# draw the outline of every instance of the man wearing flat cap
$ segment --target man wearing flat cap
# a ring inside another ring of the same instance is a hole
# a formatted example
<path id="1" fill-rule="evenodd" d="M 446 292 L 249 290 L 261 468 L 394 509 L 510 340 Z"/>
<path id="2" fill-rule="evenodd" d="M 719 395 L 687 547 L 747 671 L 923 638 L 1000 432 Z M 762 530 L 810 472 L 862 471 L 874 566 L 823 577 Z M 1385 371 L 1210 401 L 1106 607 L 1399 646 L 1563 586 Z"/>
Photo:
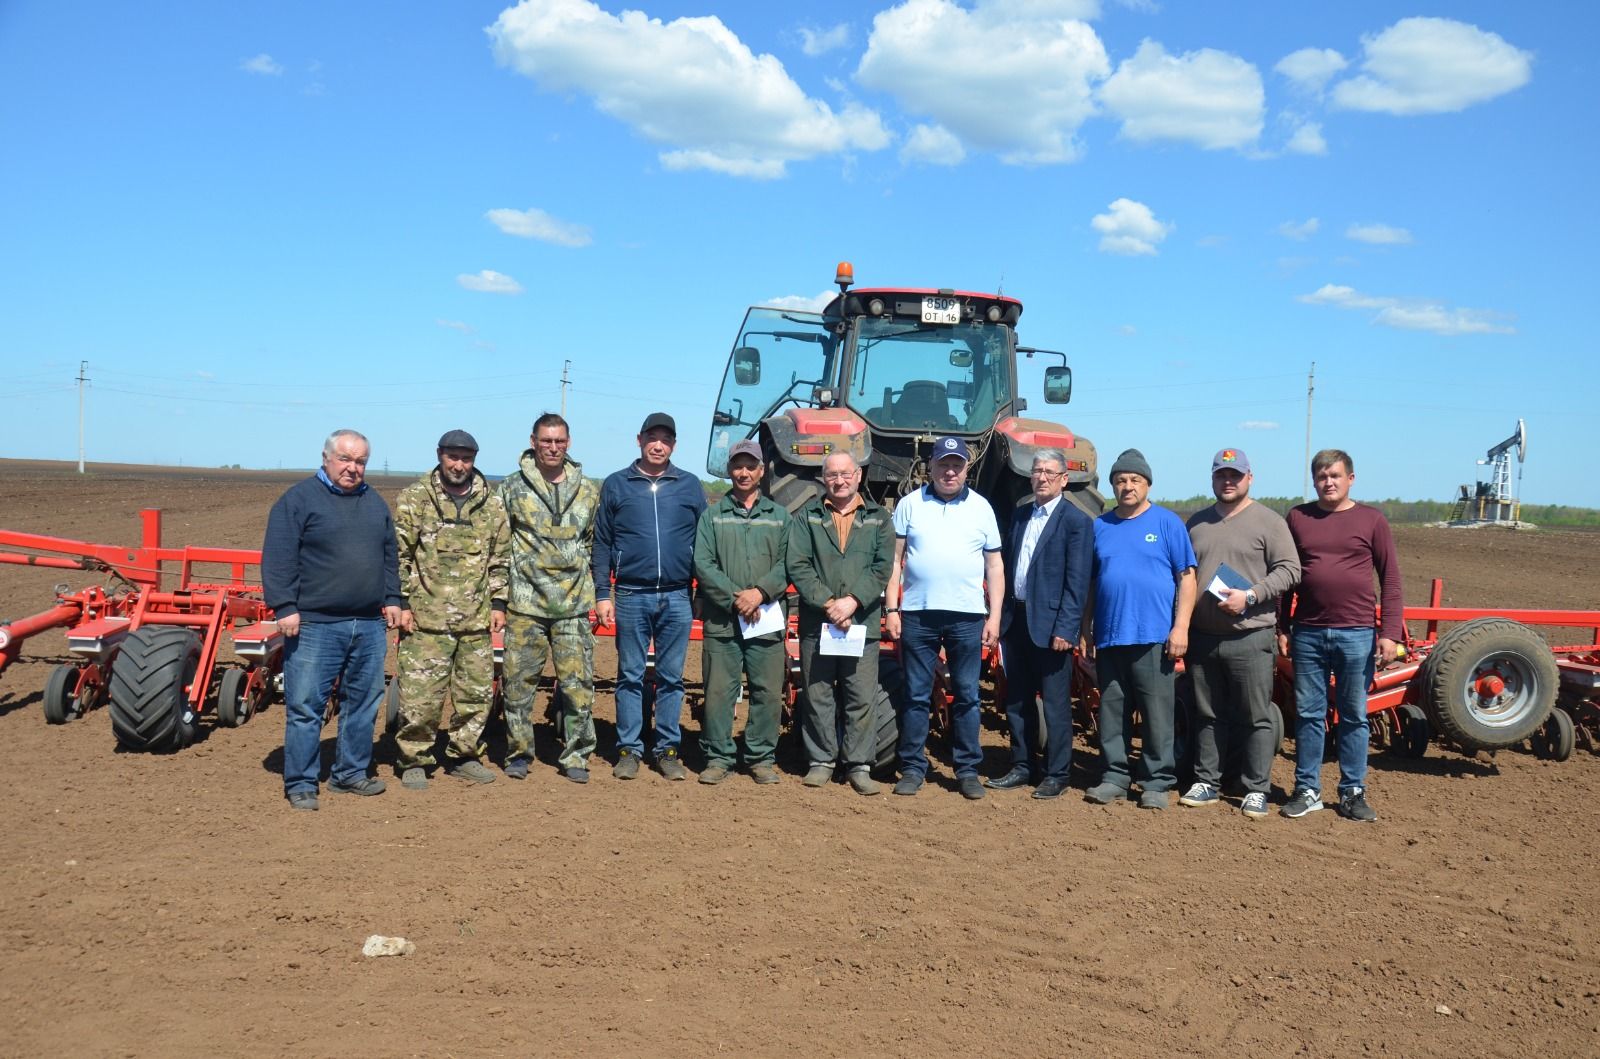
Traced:
<path id="1" fill-rule="evenodd" d="M 894 794 L 914 797 L 924 784 L 928 763 L 925 751 L 935 670 L 942 648 L 951 683 L 950 738 L 958 790 L 971 801 L 985 797 L 978 767 L 981 762 L 979 703 L 979 680 L 983 650 L 998 643 L 1004 585 L 1001 538 L 994 512 L 987 499 L 966 485 L 970 454 L 964 439 L 940 436 L 931 452 L 929 484 L 902 498 L 894 510 L 895 551 L 885 610 L 889 634 L 900 641 L 906 693 L 898 750 L 900 774 Z"/>
<path id="2" fill-rule="evenodd" d="M 675 420 L 664 412 L 647 415 L 637 436 L 640 458 L 604 480 L 597 514 L 591 566 L 596 596 L 596 613 L 601 625 L 615 625 L 618 672 L 615 691 L 619 759 L 612 770 L 616 779 L 635 779 L 643 756 L 643 682 L 651 644 L 655 650 L 654 760 L 666 780 L 685 781 L 689 775 L 680 758 L 683 670 L 693 618 L 690 599 L 696 525 L 707 505 L 700 479 L 670 462 L 676 442 Z"/>
<path id="3" fill-rule="evenodd" d="M 457 778 L 482 785 L 495 777 L 483 763 L 483 732 L 492 700 L 493 678 L 492 634 L 504 627 L 510 550 L 509 523 L 504 505 L 475 466 L 478 444 L 469 432 L 457 429 L 444 434 L 437 445 L 438 466 L 397 496 L 395 522 L 402 596 L 397 667 L 401 725 L 396 735 L 397 762 L 403 788 L 426 789 L 447 690 L 452 701 L 446 771 Z"/>
<path id="4" fill-rule="evenodd" d="M 1137 710 L 1143 722 L 1139 769 L 1140 809 L 1167 809 L 1176 782 L 1174 752 L 1175 664 L 1187 651 L 1190 620 L 1195 598 L 1195 556 L 1185 525 L 1175 513 L 1148 500 L 1153 477 L 1149 463 L 1138 449 L 1127 449 L 1114 461 L 1109 478 L 1117 506 L 1094 521 L 1095 578 L 1093 627 L 1096 650 L 1096 670 L 1101 692 L 1098 722 L 1103 770 L 1100 782 L 1085 794 L 1088 801 L 1104 805 L 1127 797 L 1134 777 L 1130 768 L 1131 720 Z"/>
<path id="5" fill-rule="evenodd" d="M 759 491 L 765 467 L 759 443 L 744 439 L 730 448 L 728 470 L 732 485 L 726 496 L 699 516 L 694 549 L 694 567 L 702 606 L 705 704 L 701 743 L 706 765 L 700 776 L 701 784 L 719 784 L 741 761 L 733 735 L 734 710 L 742 680 L 749 679 L 749 708 L 744 732 L 743 763 L 757 784 L 776 784 L 775 754 L 780 725 L 787 625 L 781 603 L 788 585 L 785 562 L 791 521 L 785 509 Z"/>

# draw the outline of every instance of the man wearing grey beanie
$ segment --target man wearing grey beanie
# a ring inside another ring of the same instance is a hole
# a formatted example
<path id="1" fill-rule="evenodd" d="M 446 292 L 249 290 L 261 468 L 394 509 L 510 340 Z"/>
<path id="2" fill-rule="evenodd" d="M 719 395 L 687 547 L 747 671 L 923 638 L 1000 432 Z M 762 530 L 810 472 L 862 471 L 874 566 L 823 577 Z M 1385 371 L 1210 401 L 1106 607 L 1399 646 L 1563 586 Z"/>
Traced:
<path id="1" fill-rule="evenodd" d="M 1139 807 L 1165 810 L 1175 783 L 1174 739 L 1175 663 L 1187 650 L 1188 629 L 1196 595 L 1196 559 L 1187 530 L 1177 514 L 1148 500 L 1153 477 L 1148 461 L 1138 449 L 1126 449 L 1113 463 L 1109 478 L 1117 505 L 1094 522 L 1095 578 L 1094 629 L 1097 677 L 1101 692 L 1098 722 L 1103 762 L 1102 780 L 1085 794 L 1088 801 L 1102 805 L 1127 797 L 1134 777 L 1130 767 L 1131 721 L 1135 709 L 1143 716 Z"/>

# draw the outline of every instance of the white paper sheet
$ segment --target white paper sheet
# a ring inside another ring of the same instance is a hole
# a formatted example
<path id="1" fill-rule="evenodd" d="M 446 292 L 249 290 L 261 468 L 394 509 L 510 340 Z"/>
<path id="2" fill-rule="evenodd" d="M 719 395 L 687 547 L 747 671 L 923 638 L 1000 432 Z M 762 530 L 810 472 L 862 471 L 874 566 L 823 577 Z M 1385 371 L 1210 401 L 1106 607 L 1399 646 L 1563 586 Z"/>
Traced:
<path id="1" fill-rule="evenodd" d="M 775 600 L 760 607 L 756 621 L 748 622 L 743 617 L 739 618 L 741 638 L 752 638 L 782 631 L 786 623 L 782 600 Z"/>
<path id="2" fill-rule="evenodd" d="M 864 653 L 866 626 L 860 623 L 854 623 L 846 630 L 830 623 L 824 623 L 821 627 L 821 633 L 819 641 L 819 654 L 825 656 L 861 657 Z"/>

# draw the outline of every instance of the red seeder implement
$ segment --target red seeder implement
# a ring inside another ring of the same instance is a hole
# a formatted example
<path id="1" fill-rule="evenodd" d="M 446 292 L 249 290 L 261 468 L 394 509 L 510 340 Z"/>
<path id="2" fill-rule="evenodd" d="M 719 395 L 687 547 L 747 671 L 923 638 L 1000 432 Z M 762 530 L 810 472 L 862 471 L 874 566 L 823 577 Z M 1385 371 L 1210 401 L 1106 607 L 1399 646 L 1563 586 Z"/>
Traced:
<path id="1" fill-rule="evenodd" d="M 0 625 L 0 672 L 20 654 L 21 642 L 48 629 L 65 628 L 69 651 L 83 660 L 58 667 L 46 682 L 43 705 L 48 722 L 61 724 L 108 700 L 117 743 L 130 750 L 176 750 L 193 742 L 201 715 L 213 706 L 218 724 L 231 727 L 242 724 L 267 703 L 281 668 L 282 637 L 261 597 L 258 551 L 199 547 L 167 548 L 161 546 L 161 511 L 151 508 L 141 512 L 142 544 L 132 549 L 0 529 L 0 563 L 106 573 L 117 585 L 72 591 L 58 586 L 55 605 L 38 614 Z M 229 633 L 241 666 L 216 666 L 224 631 Z"/>

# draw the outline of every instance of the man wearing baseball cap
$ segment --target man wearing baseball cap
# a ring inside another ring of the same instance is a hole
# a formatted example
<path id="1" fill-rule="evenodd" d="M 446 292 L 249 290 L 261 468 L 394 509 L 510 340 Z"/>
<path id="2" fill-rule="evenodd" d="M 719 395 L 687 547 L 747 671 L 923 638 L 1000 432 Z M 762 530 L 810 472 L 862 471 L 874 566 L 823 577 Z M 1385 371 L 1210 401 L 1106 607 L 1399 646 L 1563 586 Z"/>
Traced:
<path id="1" fill-rule="evenodd" d="M 442 435 L 437 446 L 438 466 L 402 491 L 396 500 L 395 525 L 402 599 L 397 666 L 401 726 L 396 734 L 397 770 L 406 789 L 425 790 L 447 689 L 453 701 L 449 727 L 450 775 L 482 785 L 493 781 L 494 774 L 482 764 L 483 732 L 493 697 L 493 634 L 504 627 L 510 550 L 509 520 L 503 504 L 474 463 L 479 448 L 471 434 L 457 428 Z"/>
<path id="2" fill-rule="evenodd" d="M 774 761 L 781 717 L 787 623 L 759 634 L 747 627 L 760 619 L 763 609 L 784 597 L 788 583 L 785 567 L 790 521 L 787 510 L 759 492 L 765 466 L 759 443 L 744 439 L 731 447 L 727 467 L 733 486 L 722 499 L 699 516 L 694 547 L 694 567 L 703 608 L 705 703 L 701 742 L 706 764 L 699 778 L 704 785 L 722 782 L 738 763 L 739 753 L 733 735 L 734 710 L 742 680 L 748 677 L 750 696 L 743 751 L 744 764 L 757 784 L 779 783 Z"/>
<path id="3" fill-rule="evenodd" d="M 641 458 L 604 480 L 596 521 L 592 565 L 598 621 L 615 626 L 618 669 L 615 693 L 619 758 L 612 772 L 617 779 L 635 779 L 643 753 L 643 682 L 650 645 L 655 647 L 655 761 L 664 778 L 677 781 L 688 779 L 679 755 L 684 666 L 693 618 L 690 599 L 696 525 L 707 505 L 700 479 L 670 463 L 676 440 L 675 420 L 663 411 L 647 415 L 637 436 Z"/>
<path id="4" fill-rule="evenodd" d="M 956 436 L 936 439 L 929 461 L 930 483 L 899 500 L 894 512 L 895 550 L 885 610 L 889 635 L 901 642 L 907 703 L 901 718 L 899 750 L 900 778 L 894 788 L 895 795 L 914 796 L 924 784 L 928 763 L 925 751 L 935 667 L 942 647 L 951 677 L 951 742 L 957 782 L 963 796 L 974 801 L 985 796 L 978 770 L 982 757 L 979 741 L 979 680 L 982 651 L 998 641 L 1004 585 L 1000 533 L 989 501 L 965 485 L 970 456 L 966 442 Z"/>
<path id="5" fill-rule="evenodd" d="M 1237 755 L 1244 795 L 1240 810 L 1253 820 L 1266 818 L 1271 764 L 1274 755 L 1272 691 L 1278 599 L 1300 580 L 1300 561 L 1285 519 L 1249 497 L 1253 476 L 1247 455 L 1239 448 L 1223 448 L 1212 459 L 1211 484 L 1217 503 L 1194 514 L 1186 523 L 1198 563 L 1198 595 L 1191 621 L 1186 670 L 1191 680 L 1193 707 L 1194 782 L 1179 800 L 1183 806 L 1198 807 L 1219 803 L 1224 765 Z"/>
<path id="6" fill-rule="evenodd" d="M 1117 457 L 1108 476 L 1117 504 L 1093 523 L 1096 570 L 1093 619 L 1097 677 L 1101 692 L 1098 722 L 1103 766 L 1101 781 L 1086 793 L 1086 800 L 1102 805 L 1128 797 L 1133 777 L 1130 765 L 1131 721 L 1135 711 L 1142 717 L 1139 807 L 1144 809 L 1165 810 L 1176 782 L 1174 755 L 1175 664 L 1187 651 L 1190 617 L 1195 597 L 1195 556 L 1182 520 L 1169 509 L 1151 503 L 1147 497 L 1154 478 L 1149 463 L 1138 449 L 1127 449 Z"/>

